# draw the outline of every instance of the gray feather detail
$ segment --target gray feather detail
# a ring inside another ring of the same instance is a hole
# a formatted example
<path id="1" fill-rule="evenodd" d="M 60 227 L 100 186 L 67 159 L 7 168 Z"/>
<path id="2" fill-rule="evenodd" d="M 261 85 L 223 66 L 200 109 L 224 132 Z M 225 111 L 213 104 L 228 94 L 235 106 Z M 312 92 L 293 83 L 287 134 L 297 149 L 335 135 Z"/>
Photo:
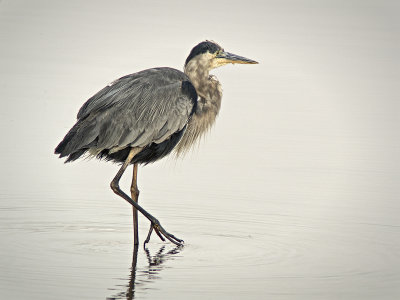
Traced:
<path id="1" fill-rule="evenodd" d="M 78 112 L 78 123 L 74 126 L 76 133 L 65 152 L 72 152 L 76 149 L 90 148 L 92 153 L 96 153 L 105 149 L 115 152 L 128 146 L 135 147 L 143 147 L 152 143 L 160 143 L 166 140 L 174 133 L 182 129 L 187 123 L 194 106 L 193 99 L 182 92 L 182 82 L 190 80 L 185 74 L 177 70 L 169 68 L 155 68 L 122 77 L 100 91 L 86 102 Z"/>

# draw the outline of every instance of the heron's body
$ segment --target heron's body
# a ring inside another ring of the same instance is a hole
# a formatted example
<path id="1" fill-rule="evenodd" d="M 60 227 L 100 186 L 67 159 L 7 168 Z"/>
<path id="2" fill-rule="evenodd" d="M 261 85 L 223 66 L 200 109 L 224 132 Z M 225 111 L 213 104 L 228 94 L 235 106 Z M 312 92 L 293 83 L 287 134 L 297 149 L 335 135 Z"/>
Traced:
<path id="1" fill-rule="evenodd" d="M 76 123 L 56 148 L 55 153 L 67 158 L 67 162 L 76 160 L 86 154 L 124 164 L 110 185 L 112 189 L 136 208 L 152 222 L 147 242 L 153 227 L 160 237 L 164 236 L 173 242 L 179 243 L 183 242 L 166 232 L 161 226 L 157 220 L 137 204 L 138 191 L 136 185 L 137 164 L 145 164 L 153 162 L 166 156 L 174 149 L 179 154 L 189 149 L 192 144 L 210 128 L 215 121 L 221 105 L 222 91 L 221 85 L 215 77 L 208 74 L 210 70 L 227 63 L 257 63 L 254 61 L 225 52 L 218 44 L 206 41 L 193 48 L 185 63 L 184 73 L 178 70 L 170 68 L 157 68 L 149 69 L 122 77 L 104 88 L 88 100 L 79 110 Z M 132 199 L 120 190 L 118 183 L 121 176 L 129 164 L 134 164 L 134 178 L 131 189 Z M 136 218 L 135 241 L 137 243 L 137 216 Z"/>
<path id="2" fill-rule="evenodd" d="M 63 156 L 69 155 L 67 161 L 72 161 L 77 159 L 87 152 L 100 158 L 123 163 L 126 159 L 131 148 L 142 148 L 142 151 L 135 156 L 131 163 L 151 163 L 163 157 L 171 152 L 182 137 L 190 119 L 197 107 L 197 94 L 188 76 L 182 72 L 171 68 L 153 68 L 122 77 L 104 88 L 88 100 L 79 111 L 77 116 L 78 120 L 74 127 L 70 130 L 64 139 L 55 150 Z"/>

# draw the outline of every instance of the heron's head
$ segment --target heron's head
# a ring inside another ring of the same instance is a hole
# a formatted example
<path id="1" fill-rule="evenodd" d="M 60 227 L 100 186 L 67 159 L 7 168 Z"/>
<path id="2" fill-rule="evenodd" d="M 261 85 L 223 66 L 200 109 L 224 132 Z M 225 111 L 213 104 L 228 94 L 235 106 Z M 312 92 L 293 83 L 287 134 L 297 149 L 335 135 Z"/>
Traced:
<path id="1" fill-rule="evenodd" d="M 190 69 L 201 69 L 208 72 L 210 70 L 230 63 L 235 64 L 257 64 L 258 62 L 241 56 L 224 51 L 222 47 L 216 43 L 211 41 L 204 41 L 195 46 L 191 51 L 185 62 L 185 70 Z"/>

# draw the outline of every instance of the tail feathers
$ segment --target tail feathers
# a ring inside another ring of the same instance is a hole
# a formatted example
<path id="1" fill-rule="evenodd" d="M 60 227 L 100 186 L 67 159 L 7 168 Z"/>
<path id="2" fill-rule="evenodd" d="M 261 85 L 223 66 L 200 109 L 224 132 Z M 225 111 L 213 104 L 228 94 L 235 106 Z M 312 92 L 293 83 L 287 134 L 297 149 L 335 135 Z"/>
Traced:
<path id="1" fill-rule="evenodd" d="M 60 159 L 61 158 L 66 156 L 70 154 L 66 149 L 67 146 L 70 142 L 75 134 L 76 133 L 72 131 L 73 127 L 67 134 L 64 138 L 58 145 L 55 150 L 55 154 L 59 154 Z"/>
<path id="2" fill-rule="evenodd" d="M 76 160 L 84 154 L 90 147 L 94 145 L 98 135 L 95 133 L 94 126 L 86 121 L 79 120 L 71 129 L 64 138 L 55 149 L 55 154 L 59 154 L 59 158 L 67 157 L 66 163 Z"/>
<path id="3" fill-rule="evenodd" d="M 71 162 L 76 160 L 82 156 L 88 149 L 87 147 L 86 149 L 82 149 L 77 151 L 70 154 L 65 162 L 68 163 L 66 162 Z"/>

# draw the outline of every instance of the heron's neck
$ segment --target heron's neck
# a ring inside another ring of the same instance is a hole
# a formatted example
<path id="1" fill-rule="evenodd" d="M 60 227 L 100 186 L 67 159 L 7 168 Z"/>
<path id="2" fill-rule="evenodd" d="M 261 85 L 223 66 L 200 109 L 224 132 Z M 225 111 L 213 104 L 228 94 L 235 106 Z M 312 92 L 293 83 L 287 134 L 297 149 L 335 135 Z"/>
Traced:
<path id="1" fill-rule="evenodd" d="M 222 88 L 215 76 L 210 76 L 208 69 L 198 67 L 201 66 L 198 62 L 192 65 L 189 62 L 185 69 L 185 73 L 190 79 L 195 88 L 198 95 L 197 109 L 190 119 L 185 132 L 179 144 L 177 145 L 176 150 L 177 154 L 184 152 L 194 143 L 209 130 L 214 123 L 219 112 L 221 106 L 222 92 Z"/>
<path id="2" fill-rule="evenodd" d="M 202 110 L 212 106 L 215 110 L 217 115 L 221 105 L 222 93 L 222 89 L 220 84 L 216 77 L 209 74 L 209 69 L 200 61 L 190 61 L 185 67 L 185 74 L 189 77 L 191 82 L 194 86 L 199 97 L 197 113 L 202 113 Z"/>

